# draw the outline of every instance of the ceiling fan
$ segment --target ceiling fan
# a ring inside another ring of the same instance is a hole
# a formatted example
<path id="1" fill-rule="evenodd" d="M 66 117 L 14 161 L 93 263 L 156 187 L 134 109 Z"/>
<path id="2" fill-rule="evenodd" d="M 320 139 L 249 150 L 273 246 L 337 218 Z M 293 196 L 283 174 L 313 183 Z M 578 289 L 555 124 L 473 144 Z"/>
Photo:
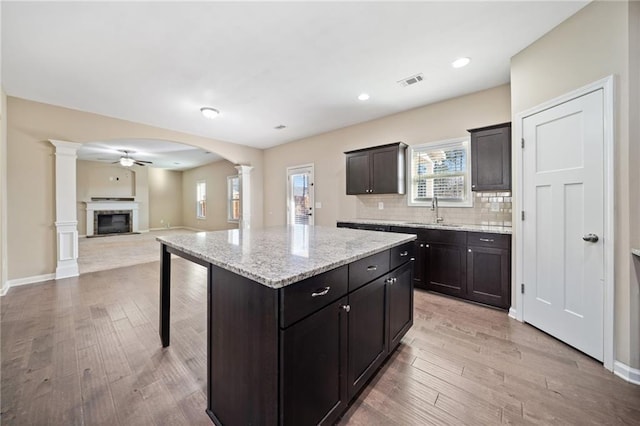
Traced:
<path id="1" fill-rule="evenodd" d="M 112 163 L 113 165 L 118 163 L 122 166 L 126 167 L 130 167 L 134 165 L 134 164 L 140 166 L 145 166 L 149 164 L 154 164 L 150 161 L 140 160 L 132 158 L 130 154 L 136 152 L 134 151 L 119 150 L 125 154 L 119 158 L 119 160 Z"/>

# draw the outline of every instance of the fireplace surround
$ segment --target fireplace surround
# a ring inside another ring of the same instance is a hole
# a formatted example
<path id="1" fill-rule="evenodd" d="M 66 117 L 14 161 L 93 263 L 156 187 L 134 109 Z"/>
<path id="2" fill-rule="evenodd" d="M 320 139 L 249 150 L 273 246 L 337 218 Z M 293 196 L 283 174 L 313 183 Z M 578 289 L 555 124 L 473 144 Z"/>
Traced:
<path id="1" fill-rule="evenodd" d="M 86 202 L 86 227 L 87 229 L 86 236 L 90 236 L 129 232 L 139 232 L 138 225 L 138 202 L 130 201 L 123 201 L 109 200 L 107 201 L 94 201 Z M 113 232 L 99 232 L 99 216 L 111 215 L 111 223 L 107 224 L 108 221 L 103 219 L 107 230 L 111 229 Z M 127 226 L 126 231 L 122 231 L 124 226 Z M 128 216 L 128 222 L 123 216 Z M 112 222 L 115 216 L 116 223 Z M 127 225 L 122 225 L 124 221 Z"/>

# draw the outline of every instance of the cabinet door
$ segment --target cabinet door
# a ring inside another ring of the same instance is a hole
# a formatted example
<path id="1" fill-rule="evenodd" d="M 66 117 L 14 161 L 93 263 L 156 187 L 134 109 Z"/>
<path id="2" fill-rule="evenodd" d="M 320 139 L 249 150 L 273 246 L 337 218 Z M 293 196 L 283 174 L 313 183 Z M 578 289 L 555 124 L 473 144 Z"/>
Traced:
<path id="1" fill-rule="evenodd" d="M 398 158 L 398 147 L 390 147 L 373 150 L 371 152 L 371 160 L 372 164 L 371 173 L 371 192 L 379 194 L 398 193 L 405 193 L 399 191 Z"/>
<path id="2" fill-rule="evenodd" d="M 390 273 L 387 281 L 387 285 L 389 334 L 389 339 L 388 352 L 393 351 L 405 334 L 413 324 L 413 262 L 408 262 Z"/>
<path id="3" fill-rule="evenodd" d="M 427 255 L 428 259 L 426 277 L 427 275 L 427 289 L 442 293 L 460 297 L 466 297 L 467 292 L 466 255 L 465 256 L 466 247 L 462 246 L 434 243 L 429 243 L 427 250 Z"/>
<path id="4" fill-rule="evenodd" d="M 346 165 L 347 186 L 346 191 L 347 195 L 368 194 L 370 187 L 370 156 L 368 151 L 347 154 Z"/>
<path id="5" fill-rule="evenodd" d="M 350 309 L 349 313 L 348 338 L 349 355 L 348 368 L 348 394 L 350 399 L 359 391 L 382 363 L 387 353 L 385 307 L 386 280 L 389 276 L 385 275 L 360 288 L 349 295 L 349 303 Z"/>
<path id="6" fill-rule="evenodd" d="M 347 312 L 343 307 L 347 305 L 347 298 L 344 297 L 294 325 L 281 331 L 281 363 L 280 367 L 281 397 L 281 422 L 285 425 L 320 424 L 333 424 L 348 404 L 346 375 L 347 361 Z"/>
<path id="7" fill-rule="evenodd" d="M 509 124 L 499 127 L 485 130 L 471 131 L 471 138 L 472 180 L 472 190 L 476 191 L 499 190 L 511 190 L 511 128 Z"/>
<path id="8" fill-rule="evenodd" d="M 427 284 L 427 278 L 428 254 L 429 244 L 422 240 L 417 240 L 415 243 L 415 261 L 413 262 L 414 268 L 414 272 L 413 276 L 414 286 L 418 288 L 428 289 Z"/>
<path id="9" fill-rule="evenodd" d="M 479 247 L 476 246 L 472 247 L 468 247 L 467 254 L 468 282 L 468 298 L 475 301 L 502 308 L 508 309 L 511 301 L 510 262 L 510 254 L 509 250 L 497 248 Z"/>

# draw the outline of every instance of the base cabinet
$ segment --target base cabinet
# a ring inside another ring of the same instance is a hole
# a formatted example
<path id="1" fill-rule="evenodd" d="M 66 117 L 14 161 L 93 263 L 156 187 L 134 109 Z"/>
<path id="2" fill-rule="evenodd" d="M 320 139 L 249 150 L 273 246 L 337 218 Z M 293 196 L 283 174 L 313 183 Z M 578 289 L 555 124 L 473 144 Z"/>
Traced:
<path id="1" fill-rule="evenodd" d="M 426 289 L 459 297 L 464 296 L 467 292 L 466 256 L 464 246 L 434 243 L 430 243 L 427 252 L 426 276 L 427 278 Z"/>
<path id="2" fill-rule="evenodd" d="M 510 253 L 507 249 L 473 246 L 469 246 L 467 252 L 467 267 L 468 299 L 487 304 L 505 309 L 509 308 L 511 302 L 510 297 L 510 264 L 511 258 Z"/>
<path id="3" fill-rule="evenodd" d="M 375 254 L 349 265 L 349 273 L 345 276 L 338 269 L 297 284 L 299 289 L 284 287 L 281 296 L 280 359 L 279 363 L 280 379 L 280 425 L 301 425 L 334 424 L 350 402 L 374 375 L 387 357 L 396 347 L 413 323 L 413 281 L 412 242 L 381 253 Z M 316 310 L 314 304 L 322 297 L 330 297 L 334 290 L 342 293 L 333 296 L 339 298 L 307 316 L 299 315 L 301 304 Z M 375 263 L 377 275 L 369 278 L 367 284 L 357 280 L 363 267 Z M 287 318 L 302 318 L 291 324 Z M 352 277 L 355 282 L 351 291 L 345 290 L 352 285 Z M 386 262 L 380 262 L 381 254 L 386 257 Z M 295 315 L 289 315 L 288 310 L 293 310 Z M 318 295 L 309 298 L 306 293 Z"/>
<path id="4" fill-rule="evenodd" d="M 343 307 L 347 305 L 347 298 L 344 297 L 285 330 L 281 331 L 282 363 L 280 368 L 282 388 L 282 424 L 294 426 L 305 424 L 332 424 L 346 408 L 348 401 L 346 381 L 342 379 L 346 375 L 347 357 L 347 313 Z"/>
<path id="5" fill-rule="evenodd" d="M 388 277 L 384 276 L 358 289 L 349 295 L 348 346 L 348 394 L 351 399 L 372 376 L 387 356 L 386 329 L 386 281 Z"/>

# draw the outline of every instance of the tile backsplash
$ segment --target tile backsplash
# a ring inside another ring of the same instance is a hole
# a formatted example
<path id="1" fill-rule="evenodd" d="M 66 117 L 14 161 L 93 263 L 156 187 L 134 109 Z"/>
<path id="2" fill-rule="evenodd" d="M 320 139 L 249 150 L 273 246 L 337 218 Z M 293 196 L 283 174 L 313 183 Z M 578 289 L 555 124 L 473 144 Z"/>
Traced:
<path id="1" fill-rule="evenodd" d="M 463 207 L 457 208 L 439 207 L 439 213 L 445 223 L 487 225 L 512 226 L 512 199 L 510 190 L 502 192 L 473 192 L 473 207 Z M 363 195 L 357 196 L 357 204 L 356 211 L 357 219 L 401 220 L 421 222 L 433 222 L 436 214 L 428 207 L 407 206 L 407 195 L 391 195 Z M 383 210 L 378 209 L 380 201 L 384 206 Z"/>

